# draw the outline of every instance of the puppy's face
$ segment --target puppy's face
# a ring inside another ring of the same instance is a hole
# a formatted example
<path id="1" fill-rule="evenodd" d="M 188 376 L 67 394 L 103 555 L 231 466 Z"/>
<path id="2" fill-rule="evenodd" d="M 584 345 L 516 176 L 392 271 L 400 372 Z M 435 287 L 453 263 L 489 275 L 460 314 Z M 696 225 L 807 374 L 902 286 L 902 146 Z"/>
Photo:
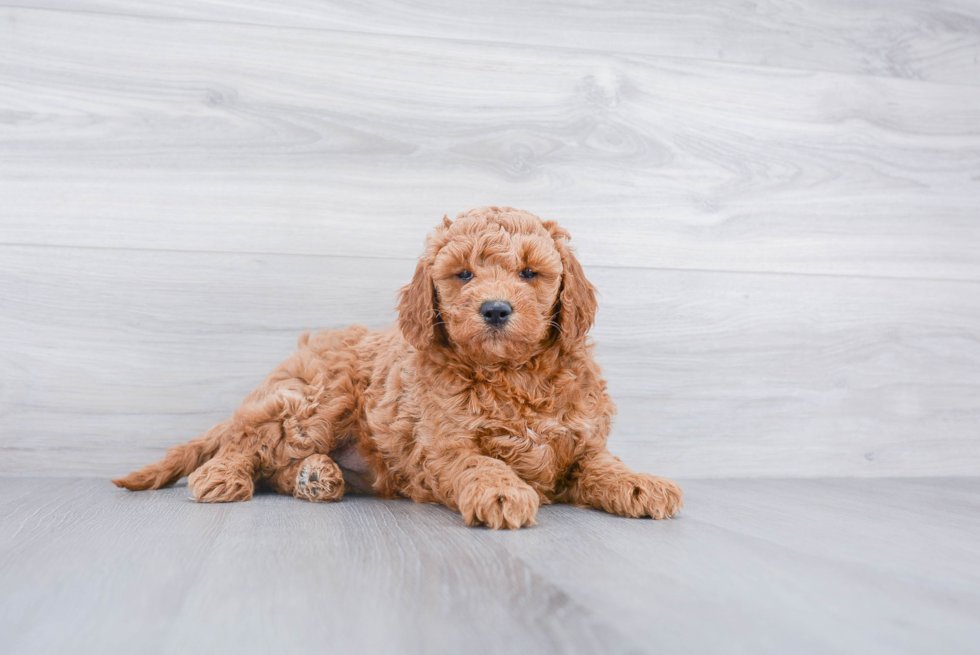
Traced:
<path id="1" fill-rule="evenodd" d="M 552 237 L 541 225 L 515 223 L 511 225 L 461 218 L 448 229 L 446 242 L 434 256 L 432 276 L 438 301 L 438 310 L 449 341 L 459 350 L 474 359 L 511 360 L 524 358 L 549 336 L 563 273 L 561 256 Z"/>
<path id="2" fill-rule="evenodd" d="M 398 319 L 403 336 L 420 351 L 434 346 L 447 347 L 472 360 L 486 363 L 524 361 L 547 344 L 571 350 L 584 345 L 586 333 L 593 323 L 596 306 L 594 290 L 567 244 L 568 233 L 553 222 L 544 222 L 530 213 L 508 208 L 487 207 L 470 210 L 451 222 L 447 219 L 428 239 L 426 251 L 419 262 L 412 282 L 401 290 Z"/>

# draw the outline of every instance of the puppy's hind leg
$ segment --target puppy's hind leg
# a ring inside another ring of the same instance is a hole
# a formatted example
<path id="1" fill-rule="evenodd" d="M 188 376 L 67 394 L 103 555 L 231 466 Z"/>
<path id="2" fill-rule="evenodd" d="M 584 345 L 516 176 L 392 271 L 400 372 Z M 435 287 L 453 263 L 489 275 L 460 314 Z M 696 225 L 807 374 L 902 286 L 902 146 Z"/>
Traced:
<path id="1" fill-rule="evenodd" d="M 326 502 L 340 500 L 345 490 L 345 485 L 341 469 L 330 457 L 320 454 L 314 454 L 297 461 L 275 472 L 268 482 L 275 491 L 313 502 Z"/>
<path id="2" fill-rule="evenodd" d="M 167 451 L 166 456 L 160 461 L 146 466 L 124 477 L 111 480 L 115 485 L 132 490 L 156 489 L 172 484 L 184 476 L 188 475 L 206 461 L 215 455 L 223 443 L 228 442 L 234 432 L 233 421 L 230 419 L 216 425 L 198 437 L 186 443 L 173 447 Z"/>
<path id="3" fill-rule="evenodd" d="M 234 438 L 228 440 L 214 458 L 206 462 L 191 474 L 188 481 L 197 502 L 233 502 L 250 500 L 254 494 L 255 482 L 272 464 L 270 453 L 282 439 L 284 421 L 294 421 L 297 415 L 306 416 L 315 406 L 310 407 L 303 394 L 296 390 L 283 387 L 269 391 L 257 400 L 247 402 L 237 409 L 232 420 L 235 432 Z"/>

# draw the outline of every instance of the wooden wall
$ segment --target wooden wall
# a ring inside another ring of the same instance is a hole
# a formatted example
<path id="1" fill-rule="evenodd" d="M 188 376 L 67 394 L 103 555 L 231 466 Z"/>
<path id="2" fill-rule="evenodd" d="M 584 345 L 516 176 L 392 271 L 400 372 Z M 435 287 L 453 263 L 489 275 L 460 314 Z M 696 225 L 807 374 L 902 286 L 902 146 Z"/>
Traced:
<path id="1" fill-rule="evenodd" d="M 484 204 L 515 205 L 566 225 L 602 300 L 594 338 L 620 412 L 611 448 L 635 466 L 678 477 L 980 475 L 980 4 L 961 1 L 870 1 L 532 3 L 507 0 L 464 9 L 450 1 L 357 3 L 284 0 L 142 3 L 131 0 L 38 0 L 25 9 L 0 0 L 0 474 L 105 476 L 130 470 L 224 418 L 307 330 L 359 322 L 381 327 L 392 320 L 395 291 L 408 280 L 425 235 L 441 216 Z"/>

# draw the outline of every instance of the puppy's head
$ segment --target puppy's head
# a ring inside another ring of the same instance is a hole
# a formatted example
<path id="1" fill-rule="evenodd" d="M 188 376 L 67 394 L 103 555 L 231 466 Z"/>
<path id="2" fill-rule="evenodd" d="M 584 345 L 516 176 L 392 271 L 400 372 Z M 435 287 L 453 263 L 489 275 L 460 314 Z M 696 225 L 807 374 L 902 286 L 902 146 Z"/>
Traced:
<path id="1" fill-rule="evenodd" d="M 483 362 L 520 361 L 551 345 L 571 350 L 584 344 L 586 334 L 593 324 L 596 308 L 595 292 L 567 243 L 569 234 L 552 221 L 544 222 L 530 213 L 509 208 L 477 208 L 461 214 L 454 223 L 447 219 L 428 237 L 426 250 L 419 262 L 412 282 L 400 291 L 399 322 L 404 337 L 419 350 L 435 347 L 451 348 L 471 359 Z"/>

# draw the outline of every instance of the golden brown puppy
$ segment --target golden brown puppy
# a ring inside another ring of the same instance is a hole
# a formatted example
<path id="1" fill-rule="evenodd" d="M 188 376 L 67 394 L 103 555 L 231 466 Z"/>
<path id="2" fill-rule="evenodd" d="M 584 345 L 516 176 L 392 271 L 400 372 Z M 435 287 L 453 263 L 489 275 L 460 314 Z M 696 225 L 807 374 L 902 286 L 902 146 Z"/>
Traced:
<path id="1" fill-rule="evenodd" d="M 432 232 L 411 283 L 401 290 L 398 325 L 378 333 L 359 326 L 300 337 L 299 349 L 250 394 L 232 417 L 189 442 L 170 449 L 163 460 L 113 482 L 132 490 L 159 488 L 187 475 L 198 502 L 248 501 L 258 481 L 279 492 L 314 501 L 339 500 L 346 489 L 443 504 L 462 513 L 467 524 L 512 529 L 533 524 L 539 503 L 564 502 L 631 517 L 671 518 L 682 506 L 682 490 L 672 481 L 633 471 L 605 449 L 614 408 L 586 338 L 596 311 L 595 291 L 567 243 L 570 235 L 557 224 L 513 208 L 474 208 Z"/>

